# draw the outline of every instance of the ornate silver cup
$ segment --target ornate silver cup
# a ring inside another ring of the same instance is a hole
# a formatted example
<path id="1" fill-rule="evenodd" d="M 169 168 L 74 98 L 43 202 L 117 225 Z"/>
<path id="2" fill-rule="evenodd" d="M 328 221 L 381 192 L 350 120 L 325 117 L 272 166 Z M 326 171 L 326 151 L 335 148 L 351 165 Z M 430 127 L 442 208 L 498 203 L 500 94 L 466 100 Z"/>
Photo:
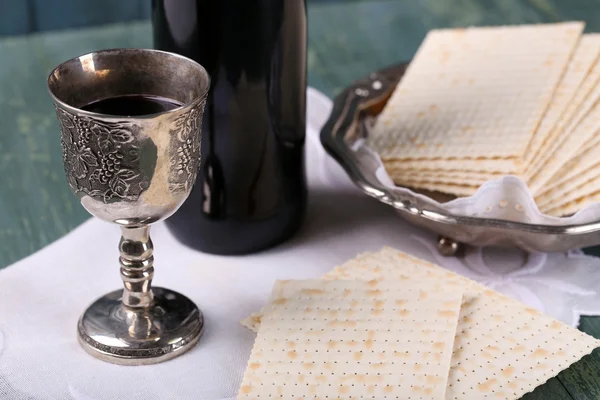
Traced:
<path id="1" fill-rule="evenodd" d="M 149 225 L 162 220 L 173 214 L 188 196 L 195 180 L 200 158 L 201 122 L 209 85 L 209 76 L 201 65 L 184 57 L 156 50 L 116 49 L 87 54 L 65 62 L 52 71 L 48 79 L 48 85 L 60 125 L 63 161 L 68 183 L 87 211 L 98 218 L 120 225 L 122 236 L 119 244 L 121 275 L 125 288 L 102 296 L 85 311 L 78 323 L 79 341 L 86 351 L 99 359 L 117 364 L 136 365 L 158 363 L 183 353 L 195 345 L 203 332 L 203 317 L 196 305 L 185 296 L 167 289 L 150 287 L 154 272 L 153 246 L 149 236 Z M 87 111 L 89 105 L 106 99 L 135 100 L 141 97 L 168 99 L 172 107 L 149 114 L 137 115 L 115 112 L 109 114 Z"/>

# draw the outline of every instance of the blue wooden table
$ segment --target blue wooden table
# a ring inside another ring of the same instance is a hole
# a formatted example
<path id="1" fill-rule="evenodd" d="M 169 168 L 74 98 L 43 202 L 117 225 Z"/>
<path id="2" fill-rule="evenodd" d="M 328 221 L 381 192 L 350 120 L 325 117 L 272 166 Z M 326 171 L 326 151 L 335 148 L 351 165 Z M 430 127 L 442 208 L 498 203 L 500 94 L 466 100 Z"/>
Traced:
<path id="1" fill-rule="evenodd" d="M 71 193 L 64 179 L 57 125 L 51 103 L 47 95 L 45 85 L 47 73 L 59 62 L 96 49 L 115 47 L 152 47 L 151 28 L 147 21 L 115 24 L 108 26 L 0 38 L 0 269 L 34 252 L 65 234 L 89 217 Z M 506 0 L 500 1 L 478 0 L 390 0 L 322 1 L 309 1 L 309 47 L 308 52 L 309 84 L 332 97 L 354 80 L 374 70 L 411 57 L 427 31 L 437 27 L 512 23 L 545 22 L 561 20 L 587 20 L 589 31 L 600 31 L 600 0 Z M 600 352 L 597 351 L 525 397 L 529 399 L 600 399 Z M 0 21 L 8 19 L 9 4 L 14 15 L 13 25 L 4 24 L 2 29 L 15 31 L 61 27 L 60 22 L 49 23 L 39 16 L 31 15 L 24 26 L 17 18 L 23 5 L 37 11 L 42 6 L 57 12 L 51 5 L 59 0 L 27 1 L 0 0 Z M 600 318 L 584 318 L 580 329 L 600 338 Z M 137 1 L 132 0 L 126 20 L 147 15 L 149 7 Z M 109 6 L 102 21 L 112 19 Z M 123 2 L 115 1 L 115 7 Z M 84 2 L 72 0 L 74 4 Z"/>

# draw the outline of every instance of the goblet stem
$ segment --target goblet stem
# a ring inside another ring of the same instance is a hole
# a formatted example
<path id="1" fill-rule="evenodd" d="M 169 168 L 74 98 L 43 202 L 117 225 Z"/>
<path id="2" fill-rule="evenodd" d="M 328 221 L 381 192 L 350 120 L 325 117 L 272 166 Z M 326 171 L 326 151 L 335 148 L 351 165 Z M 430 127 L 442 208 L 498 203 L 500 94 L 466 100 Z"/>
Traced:
<path id="1" fill-rule="evenodd" d="M 167 360 L 185 352 L 194 346 L 202 335 L 204 323 L 202 314 L 192 301 L 179 293 L 160 287 L 150 288 L 153 275 L 153 248 L 149 233 L 149 226 L 139 226 L 133 227 L 122 227 L 122 235 L 119 246 L 120 253 L 121 275 L 125 289 L 114 291 L 96 300 L 84 313 L 78 322 L 78 335 L 80 343 L 87 352 L 101 360 L 124 365 L 138 365 L 151 364 Z"/>
<path id="2" fill-rule="evenodd" d="M 154 260 L 153 254 L 153 245 L 149 235 L 149 225 L 134 227 L 121 227 L 122 235 L 119 245 L 120 255 L 119 261 L 121 266 L 121 275 L 124 285 L 122 300 L 123 305 L 133 308 L 146 308 L 152 305 L 154 298 L 151 288 L 151 283 L 153 278 L 154 272 L 153 264 Z"/>

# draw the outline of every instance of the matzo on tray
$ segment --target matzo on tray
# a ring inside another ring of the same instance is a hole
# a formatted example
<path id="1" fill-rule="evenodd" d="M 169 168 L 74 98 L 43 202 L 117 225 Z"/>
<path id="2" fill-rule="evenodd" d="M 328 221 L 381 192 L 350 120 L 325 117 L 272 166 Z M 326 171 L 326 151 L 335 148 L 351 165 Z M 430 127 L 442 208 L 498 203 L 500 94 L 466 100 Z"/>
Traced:
<path id="1" fill-rule="evenodd" d="M 584 24 L 580 22 L 565 23 L 435 30 L 428 34 L 381 113 L 369 129 L 367 145 L 379 154 L 389 175 L 397 185 L 458 196 L 472 196 L 483 183 L 509 175 L 516 175 L 526 183 L 541 212 L 554 216 L 568 215 L 597 200 L 595 176 L 600 176 L 600 164 L 592 157 L 600 147 L 600 123 L 597 117 L 600 100 L 600 34 L 582 34 Z"/>
<path id="2" fill-rule="evenodd" d="M 522 169 L 524 154 L 543 117 L 580 37 L 583 27 L 582 23 L 562 23 L 545 25 L 529 25 L 494 28 L 468 28 L 461 30 L 434 30 L 428 34 L 376 123 L 368 139 L 369 145 L 385 159 L 403 160 L 418 159 L 463 159 L 480 160 L 480 170 L 492 170 L 495 159 L 511 160 L 516 171 Z"/>

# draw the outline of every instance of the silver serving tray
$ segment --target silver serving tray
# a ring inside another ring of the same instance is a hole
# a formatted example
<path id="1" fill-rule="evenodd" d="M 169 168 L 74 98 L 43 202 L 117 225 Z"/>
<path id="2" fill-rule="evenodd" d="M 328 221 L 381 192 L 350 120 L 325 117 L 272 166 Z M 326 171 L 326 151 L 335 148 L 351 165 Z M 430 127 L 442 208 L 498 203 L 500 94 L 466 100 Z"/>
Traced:
<path id="1" fill-rule="evenodd" d="M 514 246 L 530 251 L 551 252 L 563 251 L 600 244 L 600 220 L 583 224 L 558 226 L 530 224 L 505 220 L 480 218 L 455 215 L 432 205 L 426 204 L 416 196 L 407 195 L 381 184 L 375 174 L 380 163 L 376 157 L 368 151 L 352 150 L 356 142 L 366 136 L 365 121 L 379 114 L 406 69 L 407 64 L 400 64 L 372 73 L 367 77 L 356 82 L 335 98 L 332 112 L 320 134 L 321 142 L 328 153 L 337 160 L 357 186 L 366 194 L 397 209 L 400 215 L 412 223 L 440 234 L 440 250 L 446 254 L 452 254 L 463 244 L 482 246 L 487 245 Z"/>

